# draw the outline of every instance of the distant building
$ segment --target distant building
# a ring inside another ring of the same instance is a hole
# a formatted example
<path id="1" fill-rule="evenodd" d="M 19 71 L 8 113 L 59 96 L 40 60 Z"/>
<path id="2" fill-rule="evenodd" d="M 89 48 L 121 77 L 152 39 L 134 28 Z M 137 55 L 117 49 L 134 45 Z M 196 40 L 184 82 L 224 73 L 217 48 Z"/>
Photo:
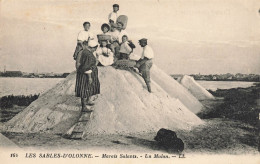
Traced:
<path id="1" fill-rule="evenodd" d="M 172 74 L 174 75 L 170 75 L 176 80 L 183 77 L 183 75 L 181 74 Z"/>
<path id="2" fill-rule="evenodd" d="M 49 73 L 44 74 L 48 77 L 54 77 L 55 76 L 53 72 Z"/>
<path id="3" fill-rule="evenodd" d="M 231 76 L 226 79 L 231 80 L 234 78 Z"/>
<path id="4" fill-rule="evenodd" d="M 44 74 L 39 74 L 39 76 L 38 74 L 39 78 L 43 78 L 44 76 Z"/>
<path id="5" fill-rule="evenodd" d="M 21 77 L 23 75 L 21 71 L 5 71 L 3 74 L 3 76 L 8 77 Z"/>

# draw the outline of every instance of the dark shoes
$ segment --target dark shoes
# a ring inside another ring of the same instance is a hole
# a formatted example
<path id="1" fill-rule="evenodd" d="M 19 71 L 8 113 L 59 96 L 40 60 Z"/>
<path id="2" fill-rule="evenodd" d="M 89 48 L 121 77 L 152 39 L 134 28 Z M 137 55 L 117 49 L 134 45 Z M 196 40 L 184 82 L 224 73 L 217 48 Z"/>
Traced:
<path id="1" fill-rule="evenodd" d="M 147 86 L 148 92 L 152 93 L 151 88 L 150 86 Z"/>
<path id="2" fill-rule="evenodd" d="M 87 99 L 85 98 L 81 98 L 82 112 L 90 112 L 94 111 L 86 106 L 88 105 L 89 106 L 93 106 L 94 104 L 95 103 L 91 101 L 87 101 Z"/>
<path id="3" fill-rule="evenodd" d="M 151 89 L 151 84 L 150 83 L 146 83 L 148 92 L 152 93 L 150 92 L 152 92 Z"/>

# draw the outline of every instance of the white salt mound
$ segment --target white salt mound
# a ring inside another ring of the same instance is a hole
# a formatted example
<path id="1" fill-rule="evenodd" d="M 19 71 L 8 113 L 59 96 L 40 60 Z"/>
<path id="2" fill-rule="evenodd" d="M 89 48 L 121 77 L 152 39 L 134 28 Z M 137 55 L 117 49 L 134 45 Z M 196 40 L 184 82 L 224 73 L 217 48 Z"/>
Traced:
<path id="1" fill-rule="evenodd" d="M 164 89 L 154 81 L 152 81 L 152 89 L 153 93 L 149 93 L 142 77 L 132 72 L 121 70 L 117 70 L 111 67 L 99 67 L 99 78 L 101 85 L 101 93 L 96 99 L 92 118 L 88 123 L 86 127 L 86 133 L 95 134 L 105 133 L 107 134 L 118 133 L 122 134 L 142 132 L 155 131 L 159 130 L 160 128 L 177 129 L 189 129 L 193 126 L 204 123 L 199 118 L 177 99 L 172 96 Z M 27 108 L 5 124 L 5 127 L 10 131 L 25 132 L 37 132 L 64 133 L 68 131 L 78 120 L 81 108 L 80 102 L 80 98 L 75 97 L 75 85 L 76 73 L 72 72 L 69 76 L 54 87 L 43 94 Z M 179 85 L 175 88 L 183 87 L 177 83 Z M 175 85 L 176 83 L 170 84 Z M 182 90 L 186 89 L 178 89 Z"/>
<path id="2" fill-rule="evenodd" d="M 198 100 L 213 99 L 214 99 L 214 96 L 210 93 L 204 88 L 194 80 L 194 78 L 190 76 L 184 75 L 180 81 L 180 83 L 192 93 Z"/>
<path id="3" fill-rule="evenodd" d="M 196 98 L 184 87 L 170 76 L 160 69 L 155 65 L 153 65 L 151 71 L 151 76 L 154 81 L 172 97 L 178 99 L 191 111 L 196 114 L 197 113 L 203 109 L 203 105 L 199 102 L 197 98 Z"/>

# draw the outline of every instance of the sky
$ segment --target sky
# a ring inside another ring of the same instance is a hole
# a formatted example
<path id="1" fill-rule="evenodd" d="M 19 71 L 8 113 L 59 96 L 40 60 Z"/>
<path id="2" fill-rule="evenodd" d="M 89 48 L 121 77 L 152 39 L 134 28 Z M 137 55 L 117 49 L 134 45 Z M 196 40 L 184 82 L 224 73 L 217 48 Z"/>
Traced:
<path id="1" fill-rule="evenodd" d="M 138 44 L 138 39 L 145 37 L 148 39 L 148 43 L 153 49 L 155 53 L 154 63 L 168 74 L 192 74 L 196 73 L 207 74 L 238 73 L 253 73 L 260 74 L 260 15 L 259 11 L 260 1 L 254 0 L 126 0 L 122 1 L 108 0 L 29 0 L 1 0 L 0 39 L 0 71 L 3 71 L 4 67 L 8 70 L 19 70 L 27 72 L 70 72 L 75 70 L 75 62 L 72 57 L 76 46 L 76 42 L 79 31 L 83 30 L 82 23 L 86 21 L 91 21 L 91 31 L 95 34 L 101 33 L 100 25 L 108 22 L 108 15 L 112 10 L 112 5 L 117 2 L 120 6 L 120 13 L 128 16 L 129 19 L 127 27 L 127 31 L 131 40 L 135 43 L 137 47 L 133 54 L 140 55 L 142 50 Z"/>

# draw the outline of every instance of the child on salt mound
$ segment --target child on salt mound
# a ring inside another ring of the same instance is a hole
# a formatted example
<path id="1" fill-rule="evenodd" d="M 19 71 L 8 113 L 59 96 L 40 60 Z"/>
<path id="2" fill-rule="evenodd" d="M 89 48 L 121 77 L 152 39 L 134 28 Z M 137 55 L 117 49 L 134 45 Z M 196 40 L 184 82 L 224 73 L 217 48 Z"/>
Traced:
<path id="1" fill-rule="evenodd" d="M 129 59 L 129 55 L 134 51 L 132 50 L 136 47 L 135 46 L 132 42 L 128 40 L 128 36 L 124 35 L 122 37 L 122 42 L 120 46 L 120 51 L 119 51 L 120 53 L 119 60 L 124 59 Z"/>
<path id="2" fill-rule="evenodd" d="M 108 66 L 113 64 L 114 62 L 114 55 L 112 51 L 108 47 L 108 42 L 110 41 L 103 39 L 105 40 L 100 40 L 100 45 L 97 49 L 95 53 L 95 54 L 97 61 L 97 65 L 100 66 Z"/>

